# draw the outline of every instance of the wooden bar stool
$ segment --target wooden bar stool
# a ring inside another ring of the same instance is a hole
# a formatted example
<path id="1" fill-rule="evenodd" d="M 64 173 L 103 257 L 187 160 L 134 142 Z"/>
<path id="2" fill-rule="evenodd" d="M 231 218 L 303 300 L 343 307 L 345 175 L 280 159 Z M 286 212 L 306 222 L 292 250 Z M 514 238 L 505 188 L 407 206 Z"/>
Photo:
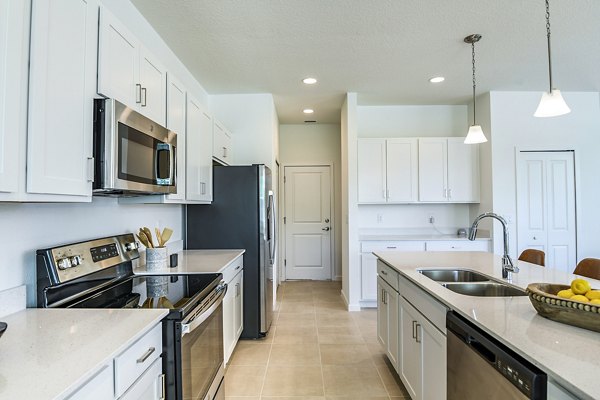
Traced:
<path id="1" fill-rule="evenodd" d="M 541 266 L 545 266 L 545 254 L 543 251 L 534 249 L 525 249 L 520 255 L 518 259 L 519 260 L 539 265 Z"/>
<path id="2" fill-rule="evenodd" d="M 600 259 L 592 258 L 585 258 L 578 263 L 573 273 L 577 275 L 585 276 L 594 279 L 600 280 Z"/>

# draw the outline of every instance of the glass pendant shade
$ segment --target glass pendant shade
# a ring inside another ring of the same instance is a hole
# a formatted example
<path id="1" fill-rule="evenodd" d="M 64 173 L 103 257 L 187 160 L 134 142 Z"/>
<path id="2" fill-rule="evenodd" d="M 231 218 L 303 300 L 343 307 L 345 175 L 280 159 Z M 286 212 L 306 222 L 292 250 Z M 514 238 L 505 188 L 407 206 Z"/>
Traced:
<path id="1" fill-rule="evenodd" d="M 551 117 L 563 115 L 570 113 L 571 109 L 567 105 L 558 89 L 554 89 L 550 92 L 546 92 L 543 94 L 537 109 L 533 116 L 537 117 Z"/>
<path id="2" fill-rule="evenodd" d="M 468 133 L 464 141 L 465 144 L 475 144 L 487 142 L 487 138 L 486 138 L 480 125 L 471 125 L 468 131 Z"/>

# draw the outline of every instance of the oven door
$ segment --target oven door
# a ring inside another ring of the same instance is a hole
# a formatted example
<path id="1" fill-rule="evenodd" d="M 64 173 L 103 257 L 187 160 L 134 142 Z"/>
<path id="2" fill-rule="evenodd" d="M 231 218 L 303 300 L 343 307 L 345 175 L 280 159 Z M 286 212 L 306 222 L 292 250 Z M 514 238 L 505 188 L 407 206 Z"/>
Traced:
<path id="1" fill-rule="evenodd" d="M 207 302 L 203 302 L 184 319 L 181 324 L 181 364 L 178 374 L 181 378 L 182 399 L 206 399 L 213 400 L 215 394 L 209 394 L 214 388 L 218 388 L 223 378 L 223 320 L 222 301 L 227 289 L 227 284 L 221 284 Z"/>

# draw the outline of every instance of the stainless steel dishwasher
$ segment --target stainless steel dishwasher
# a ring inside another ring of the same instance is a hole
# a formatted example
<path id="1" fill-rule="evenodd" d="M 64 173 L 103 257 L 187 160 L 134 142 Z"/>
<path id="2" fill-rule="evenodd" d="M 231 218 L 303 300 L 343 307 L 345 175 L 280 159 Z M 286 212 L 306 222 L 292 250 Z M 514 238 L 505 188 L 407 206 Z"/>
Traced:
<path id="1" fill-rule="evenodd" d="M 526 399 L 543 400 L 547 399 L 547 377 L 545 373 L 462 317 L 453 312 L 449 312 L 446 319 L 447 333 L 447 400 L 456 400 L 485 399 L 492 400 Z"/>

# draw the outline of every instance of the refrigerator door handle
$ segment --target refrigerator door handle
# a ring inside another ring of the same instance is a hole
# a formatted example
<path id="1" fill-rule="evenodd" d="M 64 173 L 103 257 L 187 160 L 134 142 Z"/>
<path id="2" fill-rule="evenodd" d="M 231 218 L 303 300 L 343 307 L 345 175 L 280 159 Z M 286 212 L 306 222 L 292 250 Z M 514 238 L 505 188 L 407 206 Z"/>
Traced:
<path id="1" fill-rule="evenodd" d="M 276 224 L 277 223 L 276 216 L 276 212 L 274 202 L 274 195 L 272 191 L 269 191 L 268 204 L 268 216 L 269 222 L 268 227 L 269 233 L 270 257 L 271 265 L 275 264 L 275 256 L 277 243 Z"/>

